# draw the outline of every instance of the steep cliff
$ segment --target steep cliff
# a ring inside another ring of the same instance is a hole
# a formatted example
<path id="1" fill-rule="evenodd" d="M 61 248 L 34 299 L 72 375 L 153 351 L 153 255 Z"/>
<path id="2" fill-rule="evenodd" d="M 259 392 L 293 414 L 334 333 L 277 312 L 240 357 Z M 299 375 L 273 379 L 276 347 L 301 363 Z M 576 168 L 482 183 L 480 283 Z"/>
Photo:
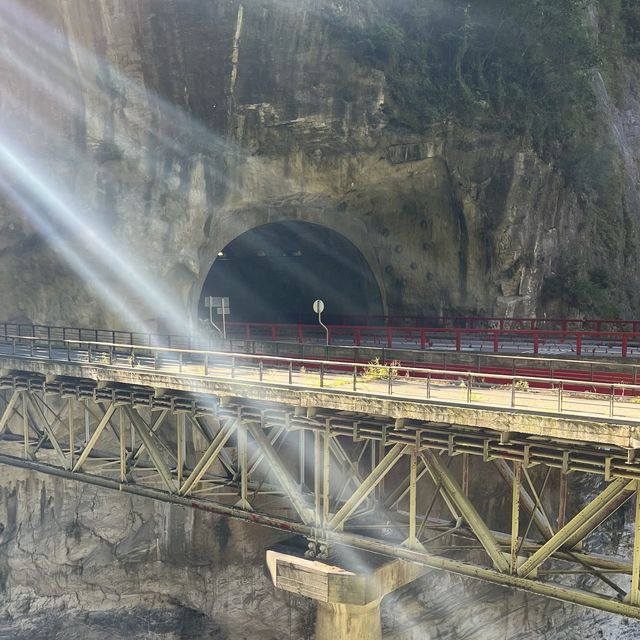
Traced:
<path id="1" fill-rule="evenodd" d="M 453 309 L 515 314 L 551 311 L 625 315 L 637 312 L 640 145 L 640 66 L 633 4 L 624 1 L 529 3 L 542 8 L 557 4 L 570 12 L 595 56 L 585 74 L 593 103 L 568 105 L 583 113 L 573 145 L 560 144 L 567 130 L 540 139 L 481 84 L 477 62 L 501 59 L 482 36 L 488 25 L 477 23 L 477 6 L 500 18 L 511 2 L 473 2 L 474 13 L 454 12 L 447 24 L 454 50 L 426 52 L 451 64 L 446 80 L 411 95 L 398 78 L 409 75 L 421 51 L 400 55 L 392 47 L 404 42 L 407 16 L 421 3 L 375 0 L 134 0 L 5 0 L 0 8 L 0 69 L 5 89 L 0 95 L 0 293 L 6 318 L 83 325 L 128 326 L 166 313 L 155 305 L 162 293 L 177 316 L 193 319 L 204 280 L 217 254 L 240 233 L 270 221 L 305 220 L 337 230 L 359 248 L 379 280 L 388 311 L 423 314 Z M 262 552 L 270 537 L 237 524 L 3 469 L 0 505 L 0 587 L 2 591 L 0 638 L 306 638 L 313 623 L 309 605 L 274 592 L 262 576 Z M 637 638 L 637 624 L 433 573 L 386 605 L 385 622 L 389 638 Z M 466 105 L 459 113 L 440 94 L 451 90 Z M 541 103 L 537 118 L 548 116 L 543 90 L 527 98 Z M 445 6 L 435 1 L 422 3 L 428 14 Z"/>
<path id="2" fill-rule="evenodd" d="M 2 71 L 11 89 L 2 96 L 3 146 L 25 160 L 32 180 L 39 180 L 35 196 L 15 166 L 4 178 L 19 194 L 3 195 L 1 288 L 7 316 L 38 321 L 131 324 L 109 298 L 109 291 L 144 319 L 163 314 L 151 304 L 143 281 L 131 282 L 128 276 L 133 270 L 160 284 L 178 313 L 193 318 L 203 282 L 218 252 L 242 232 L 268 221 L 299 219 L 325 224 L 355 243 L 378 275 L 387 308 L 393 312 L 424 313 L 455 309 L 528 314 L 563 302 L 575 311 L 632 313 L 635 303 L 638 143 L 637 61 L 609 45 L 596 48 L 602 73 L 589 73 L 595 107 L 572 105 L 576 111 L 589 111 L 579 125 L 588 131 L 572 146 L 552 138 L 570 135 L 563 129 L 537 141 L 531 126 L 518 120 L 518 103 L 499 107 L 472 82 L 479 53 L 472 38 L 444 81 L 418 91 L 398 82 L 399 62 L 376 57 L 379 24 L 399 31 L 404 24 L 397 8 L 414 3 L 360 2 L 187 2 L 83 3 L 70 0 L 49 0 L 4 10 Z M 616 13 L 603 16 L 595 6 L 588 38 L 597 39 L 601 19 L 615 31 L 623 28 Z M 119 269 L 88 236 L 91 230 L 127 258 Z M 474 16 L 447 25 L 456 38 L 475 30 Z M 449 103 L 461 86 L 471 94 L 455 102 L 472 104 L 458 115 Z M 580 2 L 564 2 L 574 7 L 573 19 L 580 20 Z M 545 96 L 530 90 L 528 96 L 544 104 Z M 540 106 L 535 123 L 551 116 Z M 63 201 L 57 209 L 51 203 L 51 192 Z M 400 63 L 415 64 L 419 50 Z M 23 199 L 35 210 L 26 215 Z M 441 4 L 423 3 L 435 12 Z"/>

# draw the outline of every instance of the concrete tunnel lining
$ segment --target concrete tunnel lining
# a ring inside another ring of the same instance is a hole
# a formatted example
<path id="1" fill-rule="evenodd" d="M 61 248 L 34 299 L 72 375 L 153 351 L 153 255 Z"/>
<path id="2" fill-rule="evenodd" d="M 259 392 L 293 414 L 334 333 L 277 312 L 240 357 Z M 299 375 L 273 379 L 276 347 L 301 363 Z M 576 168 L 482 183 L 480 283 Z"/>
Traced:
<path id="1" fill-rule="evenodd" d="M 259 322 L 296 322 L 300 320 L 312 320 L 311 304 L 316 297 L 326 300 L 326 316 L 366 314 L 383 315 L 385 310 L 383 291 L 371 263 L 356 244 L 343 234 L 326 225 L 297 220 L 285 220 L 259 225 L 237 235 L 216 253 L 213 262 L 202 283 L 198 303 L 198 316 L 207 317 L 203 296 L 227 296 L 231 298 L 232 320 Z"/>

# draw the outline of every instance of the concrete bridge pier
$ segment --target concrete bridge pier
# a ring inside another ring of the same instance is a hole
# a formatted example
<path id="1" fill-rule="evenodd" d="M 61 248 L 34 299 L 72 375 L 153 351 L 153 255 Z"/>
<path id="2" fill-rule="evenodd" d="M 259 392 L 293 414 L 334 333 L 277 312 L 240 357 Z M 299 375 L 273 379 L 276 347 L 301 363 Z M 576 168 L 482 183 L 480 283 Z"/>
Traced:
<path id="1" fill-rule="evenodd" d="M 266 560 L 267 570 L 275 587 L 315 600 L 317 604 L 317 615 L 315 635 L 316 640 L 382 640 L 381 628 L 380 605 L 384 596 L 424 575 L 426 568 L 404 561 L 385 557 L 345 547 L 332 547 L 331 557 L 327 560 L 308 559 L 304 555 L 304 550 L 292 545 L 279 545 L 267 551 Z"/>

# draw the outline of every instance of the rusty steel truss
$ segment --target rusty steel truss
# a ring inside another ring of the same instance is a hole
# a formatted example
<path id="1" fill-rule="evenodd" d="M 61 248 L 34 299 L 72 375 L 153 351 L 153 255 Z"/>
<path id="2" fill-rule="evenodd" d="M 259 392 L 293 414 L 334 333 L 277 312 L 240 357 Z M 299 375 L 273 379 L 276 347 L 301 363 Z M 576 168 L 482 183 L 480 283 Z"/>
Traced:
<path id="1" fill-rule="evenodd" d="M 628 450 L 551 441 L 488 430 L 381 417 L 319 408 L 306 408 L 175 391 L 73 378 L 46 378 L 40 374 L 13 371 L 0 378 L 0 462 L 249 521 L 306 536 L 310 555 L 325 556 L 332 543 L 339 543 L 626 616 L 640 618 L 640 464 Z M 589 536 L 623 505 L 633 499 L 635 514 L 629 560 L 588 553 Z M 569 474 L 589 474 L 598 495 L 569 511 Z M 483 515 L 479 488 L 492 476 L 499 479 L 504 507 L 498 514 Z"/>

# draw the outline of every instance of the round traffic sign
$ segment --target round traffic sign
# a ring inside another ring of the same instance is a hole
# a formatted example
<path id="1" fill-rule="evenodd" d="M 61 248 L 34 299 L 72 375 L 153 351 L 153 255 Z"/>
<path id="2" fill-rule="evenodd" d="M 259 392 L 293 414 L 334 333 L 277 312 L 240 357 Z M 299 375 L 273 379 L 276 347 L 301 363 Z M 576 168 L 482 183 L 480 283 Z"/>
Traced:
<path id="1" fill-rule="evenodd" d="M 314 312 L 318 314 L 322 313 L 325 307 L 324 301 L 320 300 L 315 300 L 313 304 L 313 308 Z"/>

